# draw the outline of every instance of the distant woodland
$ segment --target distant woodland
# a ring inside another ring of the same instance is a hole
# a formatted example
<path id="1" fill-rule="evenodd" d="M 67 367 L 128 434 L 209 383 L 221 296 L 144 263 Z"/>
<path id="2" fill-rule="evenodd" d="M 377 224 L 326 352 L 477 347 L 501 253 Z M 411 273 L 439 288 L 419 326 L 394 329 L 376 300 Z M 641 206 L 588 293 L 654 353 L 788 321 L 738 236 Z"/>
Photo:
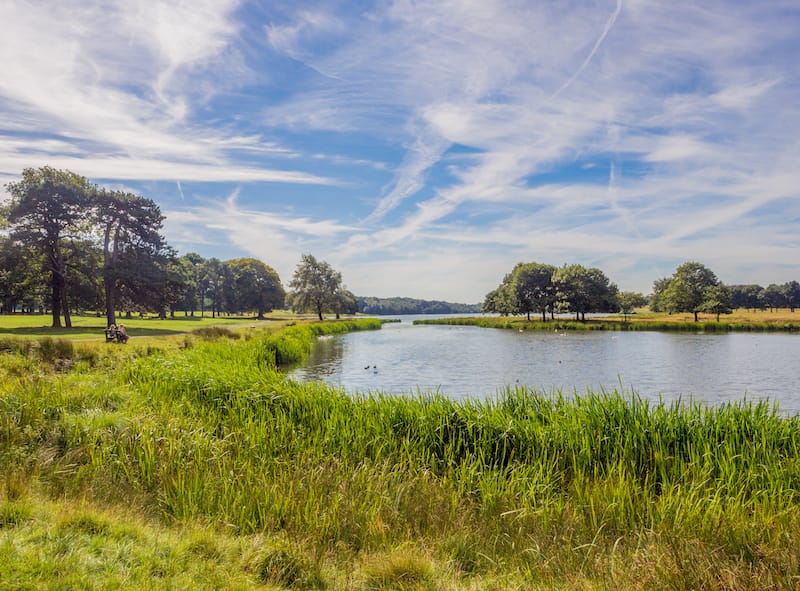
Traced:
<path id="1" fill-rule="evenodd" d="M 358 297 L 358 311 L 365 314 L 382 315 L 419 314 L 454 314 L 481 313 L 481 304 L 464 304 L 433 300 L 426 300 L 401 297 L 384 298 L 370 297 Z"/>

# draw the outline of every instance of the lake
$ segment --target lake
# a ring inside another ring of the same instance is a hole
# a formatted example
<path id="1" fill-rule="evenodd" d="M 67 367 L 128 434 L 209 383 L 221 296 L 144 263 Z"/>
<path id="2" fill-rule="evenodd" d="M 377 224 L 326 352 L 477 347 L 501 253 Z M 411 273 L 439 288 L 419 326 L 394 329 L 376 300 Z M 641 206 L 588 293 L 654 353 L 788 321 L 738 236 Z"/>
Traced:
<path id="1" fill-rule="evenodd" d="M 378 391 L 401 394 L 436 391 L 453 398 L 496 396 L 505 385 L 523 385 L 540 390 L 560 389 L 565 393 L 618 389 L 633 390 L 645 398 L 656 400 L 661 396 L 665 401 L 696 399 L 712 404 L 745 398 L 776 401 L 785 414 L 800 414 L 800 335 L 777 333 L 744 333 L 710 334 L 652 332 L 572 331 L 520 331 L 459 326 L 411 325 L 416 316 L 404 316 L 401 323 L 385 324 L 381 330 L 349 333 L 317 340 L 307 364 L 290 373 L 295 380 L 320 380 L 353 392 Z"/>

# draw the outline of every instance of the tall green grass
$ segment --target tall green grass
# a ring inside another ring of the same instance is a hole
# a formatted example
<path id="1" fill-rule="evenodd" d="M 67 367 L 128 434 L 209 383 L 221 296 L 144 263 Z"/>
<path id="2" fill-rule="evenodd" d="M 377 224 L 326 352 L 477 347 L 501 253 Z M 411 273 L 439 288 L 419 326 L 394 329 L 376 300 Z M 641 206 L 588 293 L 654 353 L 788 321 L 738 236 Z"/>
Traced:
<path id="1" fill-rule="evenodd" d="M 17 500 L 38 489 L 56 498 L 72 498 L 137 507 L 146 515 L 183 527 L 199 522 L 241 536 L 275 536 L 278 541 L 253 554 L 244 567 L 253 581 L 290 587 L 381 588 L 477 588 L 570 588 L 585 586 L 644 588 L 789 588 L 800 574 L 800 418 L 784 416 L 766 403 L 741 400 L 711 408 L 694 402 L 664 404 L 619 391 L 569 395 L 509 387 L 492 400 L 455 401 L 439 395 L 401 397 L 379 393 L 357 396 L 320 384 L 296 384 L 279 369 L 304 357 L 315 335 L 377 326 L 363 322 L 301 325 L 247 339 L 200 340 L 191 347 L 122 361 L 113 373 L 51 373 L 43 369 L 7 376 L 0 383 L 0 475 Z M 16 500 L 4 512 L 11 527 L 32 513 Z M 340 572 L 359 571 L 359 576 L 333 575 L 320 564 L 332 560 Z M 736 585 L 719 583 L 719 572 L 735 574 Z"/>

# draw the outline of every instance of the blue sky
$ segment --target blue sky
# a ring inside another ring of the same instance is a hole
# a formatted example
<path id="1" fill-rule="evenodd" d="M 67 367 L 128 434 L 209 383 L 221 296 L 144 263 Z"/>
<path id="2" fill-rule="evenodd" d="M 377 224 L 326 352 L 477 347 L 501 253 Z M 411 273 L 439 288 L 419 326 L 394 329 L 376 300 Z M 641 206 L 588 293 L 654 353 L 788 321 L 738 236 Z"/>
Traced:
<path id="1" fill-rule="evenodd" d="M 780 283 L 800 277 L 800 6 L 795 2 L 599 0 L 593 2 L 460 0 L 308 1 L 51 1 L 0 1 L 0 185 L 17 179 L 23 168 L 48 165 L 78 172 L 100 185 L 131 190 L 158 201 L 167 218 L 163 232 L 177 250 L 222 258 L 254 256 L 273 266 L 287 284 L 302 253 L 311 253 L 340 270 L 348 287 L 358 295 L 405 296 L 477 303 L 519 260 L 600 267 L 622 289 L 650 293 L 652 282 L 688 259 L 704 262 L 726 283 Z"/>

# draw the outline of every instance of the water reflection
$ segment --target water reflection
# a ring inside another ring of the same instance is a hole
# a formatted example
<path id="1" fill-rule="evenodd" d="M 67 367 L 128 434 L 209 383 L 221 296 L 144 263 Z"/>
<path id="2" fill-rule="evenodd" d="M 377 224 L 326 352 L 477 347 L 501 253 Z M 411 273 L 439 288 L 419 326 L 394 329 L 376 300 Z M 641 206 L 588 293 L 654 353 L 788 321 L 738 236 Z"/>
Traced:
<path id="1" fill-rule="evenodd" d="M 407 322 L 385 325 L 382 330 L 346 334 L 317 341 L 308 364 L 291 373 L 298 380 L 321 380 L 354 392 L 383 391 L 397 394 L 437 391 L 455 398 L 494 396 L 504 385 L 524 385 L 549 392 L 555 388 L 568 392 L 619 388 L 633 389 L 648 398 L 669 400 L 694 398 L 714 404 L 744 397 L 776 400 L 784 412 L 800 413 L 800 370 L 796 361 L 800 358 L 800 336 L 785 334 L 761 334 L 739 333 L 718 335 L 645 332 L 531 332 L 444 326 L 413 326 Z"/>

